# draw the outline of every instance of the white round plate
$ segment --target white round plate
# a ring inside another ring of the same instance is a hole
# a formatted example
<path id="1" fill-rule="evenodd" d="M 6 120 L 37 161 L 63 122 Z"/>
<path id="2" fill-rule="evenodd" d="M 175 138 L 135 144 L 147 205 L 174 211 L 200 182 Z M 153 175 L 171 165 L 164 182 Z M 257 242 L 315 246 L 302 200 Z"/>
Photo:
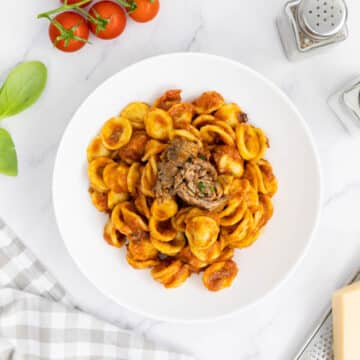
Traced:
<path id="1" fill-rule="evenodd" d="M 194 321 L 218 318 L 243 308 L 262 298 L 281 283 L 303 256 L 318 219 L 321 193 L 319 163 L 309 131 L 301 116 L 289 99 L 274 85 L 256 72 L 234 61 L 212 55 L 184 53 L 159 56 L 144 60 L 117 73 L 97 88 L 83 103 L 73 117 L 64 134 L 57 155 L 53 180 L 53 199 L 58 226 L 69 252 L 83 273 L 100 291 L 121 305 L 149 317 L 172 321 Z M 86 148 L 106 120 L 120 111 L 128 103 L 136 100 L 151 103 L 166 90 L 172 88 L 183 89 L 183 99 L 191 99 L 207 90 L 216 90 L 224 96 L 226 101 L 238 103 L 248 114 L 250 122 L 263 129 L 267 135 L 271 146 L 266 155 L 272 164 L 279 183 L 279 189 L 274 198 L 274 215 L 257 242 L 249 248 L 235 253 L 240 272 L 230 288 L 216 293 L 206 291 L 201 282 L 201 276 L 194 275 L 182 286 L 176 289 L 166 289 L 151 279 L 149 270 L 135 270 L 127 264 L 124 249 L 117 249 L 107 245 L 102 237 L 106 216 L 98 212 L 90 202 L 88 191 Z"/>

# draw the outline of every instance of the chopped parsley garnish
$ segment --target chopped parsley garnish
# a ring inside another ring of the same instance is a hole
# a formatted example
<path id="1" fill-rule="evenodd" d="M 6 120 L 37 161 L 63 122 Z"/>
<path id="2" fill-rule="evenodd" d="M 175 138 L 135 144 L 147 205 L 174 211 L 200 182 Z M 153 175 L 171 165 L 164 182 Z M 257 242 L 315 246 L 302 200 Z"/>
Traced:
<path id="1" fill-rule="evenodd" d="M 198 157 L 202 160 L 207 160 L 206 156 L 203 154 L 199 154 Z"/>
<path id="2" fill-rule="evenodd" d="M 216 191 L 215 186 L 211 186 L 211 190 L 214 194 Z"/>
<path id="3" fill-rule="evenodd" d="M 204 193 L 206 192 L 206 185 L 204 184 L 205 183 L 201 181 L 198 183 L 198 187 L 201 192 Z"/>

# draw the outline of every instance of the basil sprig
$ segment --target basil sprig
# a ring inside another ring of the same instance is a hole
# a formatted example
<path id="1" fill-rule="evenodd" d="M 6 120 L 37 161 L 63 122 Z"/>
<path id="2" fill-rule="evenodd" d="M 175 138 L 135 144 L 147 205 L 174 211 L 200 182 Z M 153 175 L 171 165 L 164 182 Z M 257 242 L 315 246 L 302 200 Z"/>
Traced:
<path id="1" fill-rule="evenodd" d="M 4 129 L 0 127 L 0 172 L 6 175 L 11 176 L 17 176 L 17 157 L 15 147 L 12 139 L 9 133 Z"/>
<path id="2" fill-rule="evenodd" d="M 10 72 L 0 90 L 0 120 L 17 114 L 23 111 L 35 103 L 42 93 L 45 87 L 47 79 L 47 70 L 44 64 L 38 61 L 23 62 L 17 66 Z M 9 133 L 4 129 L 0 129 L 0 173 L 11 176 L 17 176 L 17 159 L 15 147 L 12 139 Z"/>

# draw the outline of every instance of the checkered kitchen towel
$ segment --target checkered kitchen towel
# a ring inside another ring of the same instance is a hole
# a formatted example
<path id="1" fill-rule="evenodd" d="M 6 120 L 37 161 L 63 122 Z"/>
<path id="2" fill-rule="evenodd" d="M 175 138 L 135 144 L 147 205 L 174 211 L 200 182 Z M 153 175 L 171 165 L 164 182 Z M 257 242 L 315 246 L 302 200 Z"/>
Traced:
<path id="1" fill-rule="evenodd" d="M 62 287 L 53 278 L 33 255 L 0 219 L 0 360 L 15 360 L 19 359 L 34 360 L 83 360 L 88 359 L 147 360 L 194 360 L 189 356 L 173 353 L 158 349 L 155 345 L 136 335 L 100 320 L 75 308 Z"/>

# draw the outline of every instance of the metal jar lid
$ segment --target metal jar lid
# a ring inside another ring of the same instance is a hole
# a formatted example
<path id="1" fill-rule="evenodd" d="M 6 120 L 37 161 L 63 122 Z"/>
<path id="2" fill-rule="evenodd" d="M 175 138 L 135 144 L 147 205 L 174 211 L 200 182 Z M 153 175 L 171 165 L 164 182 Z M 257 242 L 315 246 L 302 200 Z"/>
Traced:
<path id="1" fill-rule="evenodd" d="M 341 30 L 345 24 L 348 12 L 344 0 L 302 0 L 299 5 L 297 13 L 298 21 L 303 31 L 312 37 L 321 39 L 333 36 Z"/>

